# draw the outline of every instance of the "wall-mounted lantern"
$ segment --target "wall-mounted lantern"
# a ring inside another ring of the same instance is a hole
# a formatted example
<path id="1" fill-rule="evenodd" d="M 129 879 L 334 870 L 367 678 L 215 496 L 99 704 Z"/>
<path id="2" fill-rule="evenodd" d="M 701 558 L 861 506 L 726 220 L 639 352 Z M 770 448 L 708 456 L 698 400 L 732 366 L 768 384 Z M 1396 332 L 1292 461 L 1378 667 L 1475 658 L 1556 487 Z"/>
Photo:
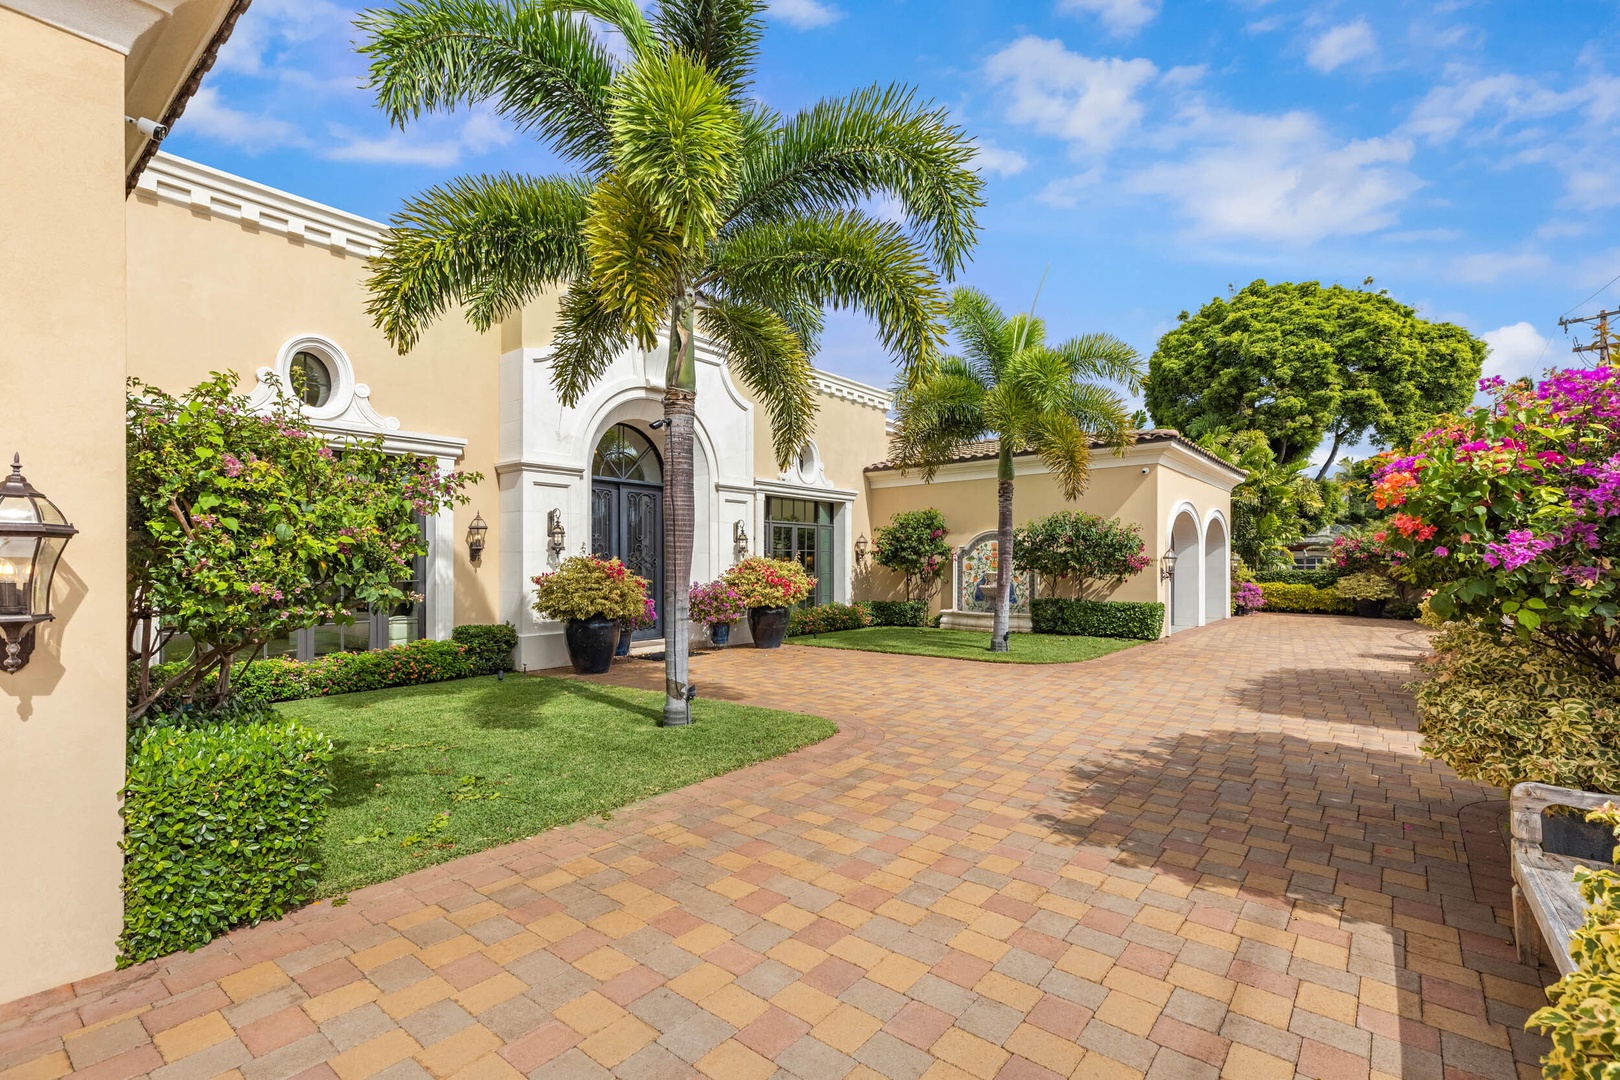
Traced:
<path id="1" fill-rule="evenodd" d="M 562 522 L 560 509 L 554 508 L 548 511 L 547 520 L 548 549 L 554 555 L 559 555 L 564 551 L 566 544 L 566 533 Z"/>
<path id="2" fill-rule="evenodd" d="M 869 548 L 869 542 L 864 533 L 856 541 L 854 547 L 854 551 L 857 564 L 863 564 L 868 554 Z"/>
<path id="3" fill-rule="evenodd" d="M 1177 556 L 1173 549 L 1168 548 L 1159 560 L 1161 580 L 1172 580 Z"/>
<path id="4" fill-rule="evenodd" d="M 478 562 L 485 547 L 485 540 L 488 526 L 482 518 L 480 513 L 475 513 L 475 517 L 469 526 L 467 536 L 467 544 L 470 560 L 474 562 Z"/>
<path id="5" fill-rule="evenodd" d="M 50 609 L 51 586 L 62 551 L 68 541 L 77 531 L 54 504 L 33 488 L 20 472 L 20 454 L 14 457 L 11 474 L 0 486 L 0 647 L 0 669 L 13 674 L 27 664 L 33 650 L 37 624 L 53 619 Z"/>
<path id="6" fill-rule="evenodd" d="M 749 538 L 746 533 L 743 520 L 739 519 L 734 522 L 733 531 L 733 544 L 735 558 L 740 561 L 748 557 L 749 551 Z"/>

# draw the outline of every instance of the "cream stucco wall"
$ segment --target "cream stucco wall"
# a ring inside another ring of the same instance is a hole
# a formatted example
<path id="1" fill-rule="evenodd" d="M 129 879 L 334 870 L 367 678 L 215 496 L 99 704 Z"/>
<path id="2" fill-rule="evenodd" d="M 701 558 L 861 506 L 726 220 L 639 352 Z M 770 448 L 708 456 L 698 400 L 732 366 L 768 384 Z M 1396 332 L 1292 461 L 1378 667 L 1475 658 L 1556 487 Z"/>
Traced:
<path id="1" fill-rule="evenodd" d="M 454 551 L 454 623 L 500 622 L 498 597 L 499 499 L 495 468 L 498 438 L 500 329 L 478 334 L 454 311 L 435 322 L 409 354 L 398 355 L 365 313 L 367 258 L 316 245 L 210 213 L 198 213 L 142 190 L 128 201 L 129 281 L 129 373 L 172 392 L 180 392 L 216 370 L 236 371 L 243 393 L 255 387 L 257 369 L 272 366 L 284 343 L 301 335 L 317 335 L 338 345 L 352 362 L 356 379 L 370 387 L 370 404 L 383 416 L 397 418 L 402 431 L 467 440 L 459 469 L 483 473 L 483 480 L 469 488 L 470 503 L 456 509 L 449 535 Z M 485 554 L 478 564 L 471 563 L 463 540 L 476 512 L 489 524 Z"/>
<path id="2" fill-rule="evenodd" d="M 57 620 L 41 629 L 31 663 L 17 674 L 0 674 L 0 908 L 0 1002 L 112 968 L 121 921 L 118 793 L 124 777 L 124 442 L 124 57 L 117 52 L 0 7 L 0 341 L 4 342 L 6 389 L 0 396 L 0 453 L 21 453 L 25 474 L 81 531 L 68 545 L 56 577 L 53 604 Z"/>

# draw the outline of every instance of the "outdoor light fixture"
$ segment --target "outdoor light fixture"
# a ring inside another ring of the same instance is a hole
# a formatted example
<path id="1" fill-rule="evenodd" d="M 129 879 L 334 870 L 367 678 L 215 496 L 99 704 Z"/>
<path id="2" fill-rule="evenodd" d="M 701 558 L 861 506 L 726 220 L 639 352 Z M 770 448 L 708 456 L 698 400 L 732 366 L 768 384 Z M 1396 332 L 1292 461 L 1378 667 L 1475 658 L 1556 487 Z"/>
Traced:
<path id="1" fill-rule="evenodd" d="M 20 455 L 15 455 L 10 476 L 0 486 L 0 646 L 0 669 L 12 674 L 26 665 L 34 649 L 36 625 L 53 619 L 50 609 L 51 584 L 65 544 L 77 532 L 56 506 L 37 491 L 20 473 Z"/>
<path id="2" fill-rule="evenodd" d="M 855 543 L 854 548 L 855 556 L 858 564 L 864 563 L 868 553 L 869 547 L 869 542 L 867 538 L 863 533 Z"/>
<path id="3" fill-rule="evenodd" d="M 739 561 L 747 557 L 749 549 L 749 539 L 745 530 L 743 521 L 739 519 L 734 522 L 733 531 L 734 555 Z"/>
<path id="4" fill-rule="evenodd" d="M 1173 549 L 1167 548 L 1160 560 L 1160 575 L 1162 580 L 1170 580 L 1173 576 L 1177 556 Z"/>
<path id="5" fill-rule="evenodd" d="M 558 556 L 564 551 L 566 544 L 566 534 L 562 523 L 560 509 L 554 508 L 548 511 L 548 527 L 547 532 L 549 540 L 548 546 L 551 553 Z"/>
<path id="6" fill-rule="evenodd" d="M 485 547 L 485 535 L 489 527 L 481 517 L 481 513 L 475 513 L 475 517 L 469 526 L 467 537 L 467 545 L 471 561 L 478 562 Z"/>

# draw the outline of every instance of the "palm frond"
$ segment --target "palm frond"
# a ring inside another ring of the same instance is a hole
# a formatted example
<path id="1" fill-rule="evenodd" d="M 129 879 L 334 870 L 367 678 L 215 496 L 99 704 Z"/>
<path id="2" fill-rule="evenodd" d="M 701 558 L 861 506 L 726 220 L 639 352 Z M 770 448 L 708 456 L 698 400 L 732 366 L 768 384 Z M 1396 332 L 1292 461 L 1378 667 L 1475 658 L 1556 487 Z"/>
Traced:
<path id="1" fill-rule="evenodd" d="M 1068 401 L 1063 411 L 1097 439 L 1118 453 L 1135 441 L 1135 431 L 1126 399 L 1110 387 L 1096 383 L 1079 382 L 1074 384 Z"/>
<path id="2" fill-rule="evenodd" d="M 558 153 L 596 171 L 607 162 L 609 87 L 614 72 L 612 60 L 581 19 L 559 13 L 546 13 L 528 5 L 511 5 L 491 0 L 403 0 L 391 8 L 362 10 L 354 22 L 363 39 L 358 51 L 369 58 L 368 87 L 392 123 L 402 126 L 425 112 L 447 111 L 465 103 L 487 102 L 518 127 L 547 141 Z"/>
<path id="3" fill-rule="evenodd" d="M 918 386 L 900 388 L 895 399 L 897 427 L 891 438 L 891 455 L 900 468 L 920 470 L 925 480 L 931 480 L 940 466 L 951 459 L 961 445 L 981 437 L 988 428 L 985 413 L 986 387 L 966 363 L 956 358 L 947 358 L 941 362 L 937 371 Z"/>
<path id="4" fill-rule="evenodd" d="M 366 310 L 394 347 L 403 352 L 415 344 L 426 325 L 452 304 L 465 305 L 468 320 L 481 332 L 546 286 L 582 275 L 587 265 L 581 227 L 586 211 L 586 184 L 573 178 L 538 178 L 503 175 L 464 177 L 428 190 L 408 201 L 394 217 L 366 284 L 371 297 Z"/>
<path id="5" fill-rule="evenodd" d="M 1145 374 L 1141 358 L 1134 348 L 1117 337 L 1104 333 L 1089 333 L 1072 338 L 1058 346 L 1058 350 L 1067 360 L 1075 377 L 1085 379 L 1101 379 L 1121 384 L 1132 394 L 1140 392 Z"/>
<path id="6" fill-rule="evenodd" d="M 575 406 L 590 387 L 632 341 L 631 327 L 622 312 L 611 310 L 602 303 L 600 291 L 583 278 L 571 284 L 562 299 L 550 362 L 552 385 L 564 405 Z"/>
<path id="7" fill-rule="evenodd" d="M 584 15 L 604 22 L 621 34 L 634 57 L 641 60 L 657 57 L 664 52 L 664 46 L 658 39 L 636 0 L 542 0 L 538 10 L 551 14 Z"/>
<path id="8" fill-rule="evenodd" d="M 1049 473 L 1053 476 L 1066 499 L 1074 500 L 1084 491 L 1089 475 L 1090 453 L 1090 433 L 1073 417 L 1060 411 L 1043 415 L 1032 436 L 1031 443 Z"/>
<path id="9" fill-rule="evenodd" d="M 771 427 L 773 446 L 778 465 L 784 468 L 794 459 L 812 433 L 816 411 L 812 369 L 801 340 L 779 315 L 762 305 L 721 301 L 704 304 L 697 315 L 703 333 L 725 349 L 732 372 L 764 403 Z"/>
<path id="10" fill-rule="evenodd" d="M 987 294 L 971 286 L 962 286 L 952 290 L 949 300 L 948 322 L 962 348 L 966 360 L 977 368 L 988 383 L 996 381 L 1013 352 L 1013 342 L 1007 331 L 1007 317 Z"/>
<path id="11" fill-rule="evenodd" d="M 943 337 L 942 319 L 947 305 L 921 253 L 899 227 L 856 211 L 829 215 L 760 223 L 725 238 L 716 246 L 712 267 L 714 290 L 730 298 L 791 298 L 802 303 L 863 311 L 876 322 L 879 340 L 900 362 L 907 383 L 919 381 L 935 362 Z"/>
<path id="12" fill-rule="evenodd" d="M 644 192 L 625 183 L 617 173 L 610 173 L 599 180 L 590 192 L 583 231 L 590 262 L 592 280 L 604 310 L 621 313 L 638 343 L 646 350 L 654 347 L 679 275 L 682 253 L 679 239 L 665 228 Z"/>
<path id="13" fill-rule="evenodd" d="M 761 16 L 767 6 L 761 0 L 663 0 L 652 20 L 654 33 L 673 50 L 684 52 L 698 59 L 728 90 L 735 104 L 742 104 L 752 80 L 759 42 L 764 26 Z"/>
<path id="14" fill-rule="evenodd" d="M 916 102 L 914 91 L 896 86 L 874 86 L 845 97 L 825 99 L 788 120 L 774 139 L 748 155 L 739 174 L 740 196 L 729 217 L 739 231 L 791 215 L 823 216 L 855 208 L 867 199 L 889 194 L 899 201 L 909 225 L 929 247 L 933 258 L 949 280 L 963 265 L 978 235 L 975 211 L 983 205 L 982 181 L 972 165 L 975 149 L 963 131 L 950 123 L 945 108 Z"/>

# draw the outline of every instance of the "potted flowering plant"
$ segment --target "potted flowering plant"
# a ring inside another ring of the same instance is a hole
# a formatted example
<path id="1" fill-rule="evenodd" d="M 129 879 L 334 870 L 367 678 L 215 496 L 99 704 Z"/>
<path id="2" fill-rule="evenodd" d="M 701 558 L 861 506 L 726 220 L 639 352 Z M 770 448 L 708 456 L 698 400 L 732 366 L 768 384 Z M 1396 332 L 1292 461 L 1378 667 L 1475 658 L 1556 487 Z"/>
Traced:
<path id="1" fill-rule="evenodd" d="M 556 572 L 538 575 L 533 580 L 538 589 L 534 607 L 540 614 L 565 623 L 565 642 L 574 671 L 581 674 L 601 674 L 609 669 L 622 624 L 642 617 L 646 610 L 648 581 L 632 573 L 619 560 L 580 555 L 564 560 Z"/>
<path id="2" fill-rule="evenodd" d="M 1233 614 L 1240 616 L 1249 614 L 1263 607 L 1265 603 L 1263 592 L 1259 585 L 1253 582 L 1240 582 L 1234 586 L 1232 593 Z"/>
<path id="3" fill-rule="evenodd" d="M 614 656 L 621 657 L 628 655 L 635 631 L 653 628 L 657 622 L 657 614 L 655 602 L 651 596 L 645 596 L 643 611 L 637 616 L 620 624 L 620 634 Z"/>
<path id="4" fill-rule="evenodd" d="M 693 584 L 689 594 L 689 609 L 691 618 L 708 626 L 711 642 L 720 647 L 728 643 L 731 624 L 746 615 L 747 609 L 739 593 L 723 579 L 705 584 Z"/>
<path id="5" fill-rule="evenodd" d="M 747 611 L 750 631 L 756 647 L 769 649 L 779 647 L 787 634 L 789 619 L 788 607 L 809 596 L 813 586 L 808 574 L 799 562 L 792 560 L 779 560 L 756 556 L 744 560 L 727 571 L 721 579 L 734 592 Z"/>

